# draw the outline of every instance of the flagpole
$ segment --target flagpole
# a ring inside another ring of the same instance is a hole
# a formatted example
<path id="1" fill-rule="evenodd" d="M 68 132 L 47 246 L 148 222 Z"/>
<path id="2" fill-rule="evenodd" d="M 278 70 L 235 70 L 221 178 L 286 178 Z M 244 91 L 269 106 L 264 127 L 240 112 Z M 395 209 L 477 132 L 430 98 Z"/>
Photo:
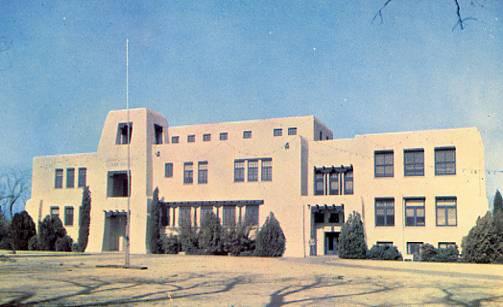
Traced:
<path id="1" fill-rule="evenodd" d="M 128 55 L 128 49 L 129 41 L 130 40 L 126 39 L 126 101 L 127 123 L 127 136 L 128 140 L 127 155 L 127 174 L 128 178 L 127 191 L 127 205 L 126 224 L 125 261 L 125 266 L 128 267 L 130 266 L 130 224 L 131 212 L 130 208 L 131 186 L 131 174 L 130 163 L 131 157 L 130 144 L 131 138 L 130 134 L 131 132 L 131 128 L 129 108 L 129 78 Z"/>

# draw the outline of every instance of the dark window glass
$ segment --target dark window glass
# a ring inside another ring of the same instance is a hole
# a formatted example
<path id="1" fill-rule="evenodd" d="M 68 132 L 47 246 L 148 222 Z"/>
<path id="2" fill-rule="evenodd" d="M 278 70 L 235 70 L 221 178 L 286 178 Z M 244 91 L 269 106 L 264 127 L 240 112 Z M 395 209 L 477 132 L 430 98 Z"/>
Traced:
<path id="1" fill-rule="evenodd" d="M 191 208 L 189 207 L 179 207 L 179 215 L 178 226 L 186 226 L 191 224 Z"/>
<path id="2" fill-rule="evenodd" d="M 407 242 L 407 254 L 412 254 L 412 255 L 421 253 L 420 252 L 420 250 L 423 244 L 423 242 Z"/>
<path id="3" fill-rule="evenodd" d="M 320 172 L 315 172 L 314 179 L 314 194 L 317 195 L 324 195 L 324 174 Z"/>
<path id="4" fill-rule="evenodd" d="M 437 197 L 436 200 L 436 226 L 457 226 L 457 199 L 454 197 Z"/>
<path id="5" fill-rule="evenodd" d="M 252 138 L 252 131 L 243 131 L 243 137 L 244 139 L 248 139 Z"/>
<path id="6" fill-rule="evenodd" d="M 198 183 L 200 184 L 204 184 L 208 183 L 208 162 L 206 161 L 202 161 L 198 163 Z"/>
<path id="7" fill-rule="evenodd" d="M 418 149 L 416 150 L 404 150 L 404 176 L 424 176 L 424 149 Z"/>
<path id="8" fill-rule="evenodd" d="M 452 175 L 456 174 L 456 148 L 436 148 L 435 151 L 435 175 Z"/>
<path id="9" fill-rule="evenodd" d="M 67 168 L 66 173 L 67 173 L 66 182 L 66 187 L 69 188 L 74 188 L 75 180 L 75 169 L 73 168 Z"/>
<path id="10" fill-rule="evenodd" d="M 167 163 L 165 163 L 165 177 L 173 177 L 173 163 L 169 162 Z"/>
<path id="11" fill-rule="evenodd" d="M 353 172 L 352 170 L 344 173 L 344 194 L 351 195 L 349 194 L 353 194 L 354 189 L 353 188 Z"/>
<path id="12" fill-rule="evenodd" d="M 85 187 L 87 184 L 87 169 L 85 168 L 79 168 L 78 171 L 78 187 Z"/>
<path id="13" fill-rule="evenodd" d="M 289 128 L 288 129 L 288 135 L 296 135 L 297 133 L 297 128 L 295 127 L 291 127 Z"/>
<path id="14" fill-rule="evenodd" d="M 157 144 L 162 144 L 163 142 L 163 130 L 162 126 L 154 124 L 154 143 Z"/>
<path id="15" fill-rule="evenodd" d="M 390 198 L 388 199 L 376 199 L 375 204 L 375 220 L 376 226 L 394 226 L 394 199 Z"/>
<path id="16" fill-rule="evenodd" d="M 425 199 L 405 199 L 405 213 L 406 221 L 405 226 L 425 226 Z"/>
<path id="17" fill-rule="evenodd" d="M 195 135 L 191 134 L 193 135 L 188 135 L 187 137 L 187 141 L 188 143 L 192 143 L 195 142 Z"/>
<path id="18" fill-rule="evenodd" d="M 222 141 L 227 140 L 228 138 L 228 133 L 226 132 L 222 132 L 221 134 L 220 132 L 219 139 Z"/>
<path id="19" fill-rule="evenodd" d="M 202 206 L 200 210 L 200 222 L 201 226 L 206 225 L 206 224 L 209 220 L 209 216 L 211 215 L 213 211 L 213 207 L 211 206 Z"/>
<path id="20" fill-rule="evenodd" d="M 203 141 L 206 142 L 211 141 L 211 134 L 203 134 Z"/>
<path id="21" fill-rule="evenodd" d="M 162 205 L 160 211 L 160 216 L 161 226 L 165 227 L 170 225 L 170 207 L 166 205 Z"/>
<path id="22" fill-rule="evenodd" d="M 325 223 L 325 216 L 323 212 L 315 212 L 314 215 L 314 223 Z"/>
<path id="23" fill-rule="evenodd" d="M 191 162 L 185 162 L 184 165 L 184 184 L 192 184 L 193 182 L 193 163 Z"/>
<path id="24" fill-rule="evenodd" d="M 262 163 L 261 168 L 261 180 L 264 181 L 272 181 L 272 159 L 264 159 L 260 162 Z"/>
<path id="25" fill-rule="evenodd" d="M 131 141 L 133 127 L 133 123 L 123 123 L 119 123 L 118 128 L 116 140 L 116 144 L 129 144 Z"/>
<path id="26" fill-rule="evenodd" d="M 234 206 L 224 206 L 223 209 L 223 225 L 226 226 L 230 226 L 235 225 L 236 215 L 236 207 Z"/>
<path id="27" fill-rule="evenodd" d="M 249 182 L 253 182 L 258 181 L 258 160 L 248 160 L 248 180 Z"/>
<path id="28" fill-rule="evenodd" d="M 394 156 L 393 151 L 386 151 L 384 152 L 375 152 L 374 156 L 375 164 L 375 177 L 393 177 L 394 173 Z"/>
<path id="29" fill-rule="evenodd" d="M 107 196 L 110 197 L 127 197 L 130 189 L 128 185 L 128 175 L 127 171 L 113 171 L 108 173 L 108 180 L 107 185 L 108 183 Z"/>
<path id="30" fill-rule="evenodd" d="M 51 206 L 50 209 L 50 215 L 53 217 L 59 217 L 59 206 Z"/>
<path id="31" fill-rule="evenodd" d="M 329 223 L 336 223 L 336 224 L 340 223 L 340 218 L 339 213 L 336 213 L 332 212 L 331 214 L 330 212 L 329 219 Z"/>
<path id="32" fill-rule="evenodd" d="M 339 173 L 330 173 L 329 178 L 329 194 L 332 195 L 338 195 L 339 193 Z"/>
<path id="33" fill-rule="evenodd" d="M 176 144 L 179 143 L 179 136 L 172 136 L 171 138 L 171 142 L 172 144 Z"/>
<path id="34" fill-rule="evenodd" d="M 245 177 L 245 161 L 243 160 L 235 160 L 234 163 L 234 181 L 237 182 L 243 182 Z"/>
<path id="35" fill-rule="evenodd" d="M 72 207 L 65 207 L 64 224 L 66 226 L 73 226 L 74 220 L 74 208 Z"/>
<path id="36" fill-rule="evenodd" d="M 280 128 L 277 128 L 273 129 L 273 136 L 277 137 L 278 136 L 282 136 L 282 129 Z"/>
<path id="37" fill-rule="evenodd" d="M 438 248 L 446 249 L 447 248 L 457 248 L 457 244 L 454 242 L 439 242 L 438 244 Z"/>
<path id="38" fill-rule="evenodd" d="M 55 172 L 55 188 L 62 188 L 63 186 L 63 169 L 56 169 Z"/>
<path id="39" fill-rule="evenodd" d="M 259 215 L 259 206 L 252 205 L 248 205 L 247 207 L 246 205 L 245 218 L 245 224 L 248 225 L 258 225 Z"/>

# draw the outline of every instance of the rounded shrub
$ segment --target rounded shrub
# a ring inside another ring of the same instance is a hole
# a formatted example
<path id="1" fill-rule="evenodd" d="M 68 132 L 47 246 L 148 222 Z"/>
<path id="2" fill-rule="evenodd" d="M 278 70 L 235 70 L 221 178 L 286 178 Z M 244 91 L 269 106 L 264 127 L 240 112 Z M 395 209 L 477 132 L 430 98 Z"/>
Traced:
<path id="1" fill-rule="evenodd" d="M 56 240 L 55 245 L 55 250 L 57 251 L 70 252 L 72 251 L 73 239 L 67 235 L 63 236 L 65 237 L 60 237 Z"/>
<path id="2" fill-rule="evenodd" d="M 257 233 L 256 240 L 256 244 L 255 255 L 263 257 L 281 257 L 284 253 L 286 246 L 286 239 L 282 229 L 279 222 L 275 217 L 272 211 L 267 218 L 264 224 Z"/>
<path id="3" fill-rule="evenodd" d="M 38 239 L 36 235 L 35 235 L 31 237 L 28 242 L 28 250 L 39 250 L 40 248 L 39 249 Z"/>
<path id="4" fill-rule="evenodd" d="M 478 218 L 475 226 L 469 231 L 468 235 L 464 238 L 462 243 L 463 259 L 468 262 L 485 263 L 503 263 L 503 231 L 498 230 L 497 223 L 489 211 L 484 217 L 480 217 Z"/>
<path id="5" fill-rule="evenodd" d="M 35 224 L 30 216 L 26 211 L 24 211 L 15 214 L 10 225 L 9 230 L 9 235 L 11 242 L 13 248 L 17 250 L 28 250 L 28 242 L 30 238 L 36 234 Z"/>
<path id="6" fill-rule="evenodd" d="M 392 245 L 385 245 L 381 246 L 377 245 L 374 245 L 367 253 L 367 258 L 371 259 L 380 260 L 402 260 L 402 256 L 400 252 L 398 250 L 396 246 Z"/>
<path id="7" fill-rule="evenodd" d="M 225 230 L 224 235 L 224 251 L 229 254 L 235 256 L 246 255 L 250 255 L 254 253 L 255 247 L 255 241 L 251 239 L 249 234 L 250 230 L 248 226 L 240 223 L 231 227 Z"/>
<path id="8" fill-rule="evenodd" d="M 161 240 L 160 244 L 159 244 L 163 253 L 168 254 L 177 254 L 181 249 L 181 245 L 178 236 L 170 235 L 168 236 L 164 236 L 159 240 Z"/>
<path id="9" fill-rule="evenodd" d="M 39 226 L 39 235 L 38 240 L 40 250 L 49 250 L 53 251 L 56 250 L 55 246 L 57 239 L 66 236 L 66 231 L 60 219 L 56 216 L 52 216 L 48 215 L 44 219 Z"/>

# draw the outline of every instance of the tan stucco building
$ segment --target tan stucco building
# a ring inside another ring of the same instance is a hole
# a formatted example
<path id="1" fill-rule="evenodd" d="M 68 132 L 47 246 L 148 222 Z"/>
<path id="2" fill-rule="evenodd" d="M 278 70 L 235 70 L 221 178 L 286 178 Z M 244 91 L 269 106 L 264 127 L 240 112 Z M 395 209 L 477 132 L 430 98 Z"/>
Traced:
<path id="1" fill-rule="evenodd" d="M 27 205 L 28 212 L 37 221 L 49 214 L 59 214 L 70 236 L 77 240 L 79 211 L 83 186 L 88 185 L 92 193 L 91 227 L 87 252 L 121 250 L 126 225 L 128 150 L 129 146 L 131 175 L 131 252 L 144 253 L 148 251 L 147 234 L 148 212 L 153 190 L 157 187 L 163 204 L 162 221 L 169 233 L 185 222 L 198 226 L 208 210 L 215 212 L 225 225 L 240 221 L 261 225 L 272 211 L 282 225 L 287 241 L 286 256 L 303 256 L 333 254 L 337 252 L 337 240 L 342 223 L 352 211 L 361 212 L 364 221 L 368 245 L 393 243 L 407 256 L 425 242 L 441 246 L 452 244 L 460 246 L 462 238 L 487 209 L 484 169 L 484 149 L 479 131 L 475 128 L 451 129 L 360 135 L 350 139 L 333 139 L 333 133 L 313 116 L 306 116 L 171 127 L 161 114 L 143 108 L 113 111 L 107 116 L 96 153 L 35 157 L 33 163 L 32 196 Z M 128 137 L 128 117 L 131 124 Z"/>

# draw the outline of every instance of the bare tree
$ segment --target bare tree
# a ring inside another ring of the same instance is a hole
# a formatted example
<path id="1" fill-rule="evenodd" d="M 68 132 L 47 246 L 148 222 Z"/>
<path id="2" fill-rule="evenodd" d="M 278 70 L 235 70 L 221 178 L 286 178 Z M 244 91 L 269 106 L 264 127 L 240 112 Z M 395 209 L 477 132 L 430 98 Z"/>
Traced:
<path id="1" fill-rule="evenodd" d="M 22 204 L 23 208 L 30 194 L 30 182 L 29 175 L 27 172 L 15 169 L 11 169 L 4 172 L 0 174 L 0 208 L 5 212 L 9 212 L 11 219 L 14 213 L 14 208 L 16 204 Z"/>

